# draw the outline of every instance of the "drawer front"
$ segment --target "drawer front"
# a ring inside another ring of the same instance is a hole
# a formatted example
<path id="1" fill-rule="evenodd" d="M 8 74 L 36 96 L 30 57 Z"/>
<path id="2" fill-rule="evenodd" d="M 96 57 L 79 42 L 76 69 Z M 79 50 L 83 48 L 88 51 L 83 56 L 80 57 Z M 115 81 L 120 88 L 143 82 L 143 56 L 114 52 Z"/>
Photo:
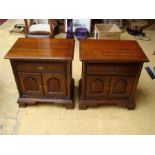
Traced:
<path id="1" fill-rule="evenodd" d="M 139 70 L 139 64 L 102 64 L 90 63 L 88 64 L 87 65 L 87 74 L 94 75 L 94 74 L 103 75 L 124 75 L 137 74 Z"/>
<path id="2" fill-rule="evenodd" d="M 60 62 L 16 62 L 16 65 L 15 63 L 17 71 L 32 72 L 46 72 L 61 73 L 65 73 L 66 71 L 66 63 Z"/>

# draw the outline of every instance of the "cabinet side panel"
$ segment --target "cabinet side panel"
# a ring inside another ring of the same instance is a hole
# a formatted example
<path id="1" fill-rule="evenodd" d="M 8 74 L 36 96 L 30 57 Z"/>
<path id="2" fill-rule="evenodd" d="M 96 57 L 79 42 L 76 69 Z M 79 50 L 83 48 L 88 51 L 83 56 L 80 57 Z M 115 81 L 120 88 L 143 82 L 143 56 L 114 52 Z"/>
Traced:
<path id="1" fill-rule="evenodd" d="M 131 97 L 134 99 L 136 92 L 136 88 L 137 90 L 138 83 L 141 73 L 143 67 L 143 63 L 140 63 L 139 66 L 139 70 L 136 76 L 136 77 L 135 81 L 133 85 Z"/>
<path id="2" fill-rule="evenodd" d="M 22 95 L 20 84 L 20 80 L 18 76 L 18 73 L 16 69 L 15 62 L 14 60 L 10 60 L 11 66 L 12 66 L 12 70 L 14 75 L 15 80 L 18 91 L 20 98 Z"/>
<path id="3" fill-rule="evenodd" d="M 85 87 L 86 83 L 86 63 L 84 62 L 82 62 L 82 76 L 81 74 L 82 80 L 82 85 L 81 89 L 82 87 L 81 92 L 82 90 L 81 95 L 81 99 L 85 97 L 86 89 L 85 91 L 86 85 Z"/>
<path id="4" fill-rule="evenodd" d="M 66 76 L 67 76 L 66 81 L 66 90 L 67 88 L 66 93 L 67 98 L 70 98 L 71 96 L 71 89 L 70 88 L 72 76 L 72 62 L 68 61 L 66 64 L 66 73 L 67 71 Z"/>

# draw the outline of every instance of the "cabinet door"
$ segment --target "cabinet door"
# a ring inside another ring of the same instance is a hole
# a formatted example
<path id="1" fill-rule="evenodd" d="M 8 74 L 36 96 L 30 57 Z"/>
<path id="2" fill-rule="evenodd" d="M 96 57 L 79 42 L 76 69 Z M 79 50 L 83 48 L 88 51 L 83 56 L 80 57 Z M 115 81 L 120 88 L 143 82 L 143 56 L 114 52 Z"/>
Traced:
<path id="1" fill-rule="evenodd" d="M 20 72 L 18 73 L 19 75 L 20 81 L 22 93 L 23 95 L 34 96 L 42 96 L 44 95 L 43 90 L 42 81 L 41 74 L 37 73 L 30 73 Z"/>
<path id="2" fill-rule="evenodd" d="M 111 84 L 109 92 L 109 97 L 129 97 L 131 94 L 132 88 L 134 81 L 135 77 L 133 76 L 112 76 L 111 79 Z"/>
<path id="3" fill-rule="evenodd" d="M 66 84 L 65 75 L 61 74 L 52 74 L 48 73 L 50 74 L 46 73 L 48 74 L 43 74 L 43 79 L 44 85 L 45 95 L 51 97 L 62 97 L 66 96 Z"/>
<path id="4" fill-rule="evenodd" d="M 102 97 L 106 97 L 108 95 L 109 81 L 109 77 L 107 76 L 87 76 L 86 83 L 86 97 L 95 97 L 93 98 L 97 97 L 95 98 Z"/>

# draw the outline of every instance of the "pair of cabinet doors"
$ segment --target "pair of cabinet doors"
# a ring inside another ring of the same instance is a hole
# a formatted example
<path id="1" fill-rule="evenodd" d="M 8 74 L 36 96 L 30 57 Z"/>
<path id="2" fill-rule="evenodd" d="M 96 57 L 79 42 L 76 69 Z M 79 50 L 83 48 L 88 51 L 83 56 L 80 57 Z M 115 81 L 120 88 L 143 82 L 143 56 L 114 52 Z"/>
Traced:
<path id="1" fill-rule="evenodd" d="M 61 97 L 66 96 L 65 75 L 61 74 L 43 73 L 34 73 L 18 72 L 19 77 L 21 86 L 22 95 L 26 97 L 26 96 L 31 97 L 44 97 L 42 96 L 51 97 Z"/>
<path id="2" fill-rule="evenodd" d="M 106 76 L 100 75 L 102 76 L 96 75 L 94 76 L 87 76 L 86 81 L 86 97 L 91 98 L 96 98 L 113 97 L 129 97 L 131 94 L 132 88 L 135 80 L 135 76 Z"/>

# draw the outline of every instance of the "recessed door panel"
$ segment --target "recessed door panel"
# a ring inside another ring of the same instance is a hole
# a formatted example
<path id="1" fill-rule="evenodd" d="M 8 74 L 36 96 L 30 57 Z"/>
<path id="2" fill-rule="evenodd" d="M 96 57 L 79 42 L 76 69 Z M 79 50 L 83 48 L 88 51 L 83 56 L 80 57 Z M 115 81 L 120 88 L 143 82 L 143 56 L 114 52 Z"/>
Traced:
<path id="1" fill-rule="evenodd" d="M 135 77 L 134 79 L 134 76 L 112 76 L 111 79 L 111 84 L 109 92 L 109 97 L 129 97 L 131 94 L 132 88 L 134 81 Z"/>
<path id="2" fill-rule="evenodd" d="M 31 73 L 19 72 L 18 75 L 19 73 L 20 82 L 23 96 L 24 95 L 40 96 L 44 95 L 43 91 L 42 82 L 41 74 L 37 73 Z"/>
<path id="3" fill-rule="evenodd" d="M 43 79 L 44 85 L 45 95 L 51 97 L 62 97 L 66 96 L 66 86 L 65 79 L 65 75 L 61 74 L 52 74 L 48 73 L 50 74 L 43 74 Z"/>
<path id="4" fill-rule="evenodd" d="M 93 98 L 98 97 L 103 97 L 107 96 L 108 92 L 109 82 L 109 77 L 107 76 L 88 76 L 86 80 L 87 85 L 85 86 L 87 87 L 86 90 L 86 97 L 95 97 Z"/>

